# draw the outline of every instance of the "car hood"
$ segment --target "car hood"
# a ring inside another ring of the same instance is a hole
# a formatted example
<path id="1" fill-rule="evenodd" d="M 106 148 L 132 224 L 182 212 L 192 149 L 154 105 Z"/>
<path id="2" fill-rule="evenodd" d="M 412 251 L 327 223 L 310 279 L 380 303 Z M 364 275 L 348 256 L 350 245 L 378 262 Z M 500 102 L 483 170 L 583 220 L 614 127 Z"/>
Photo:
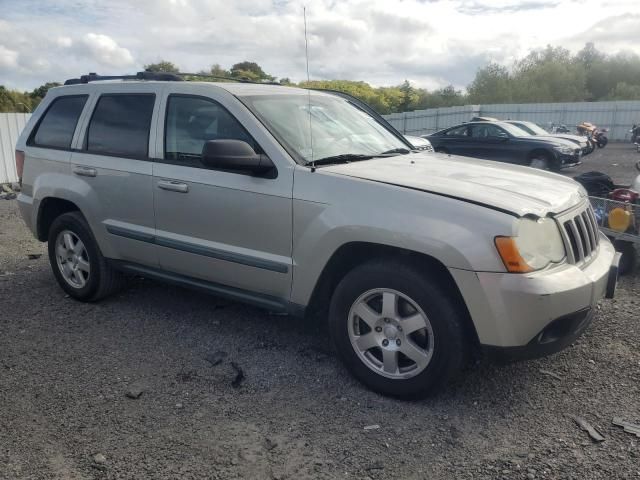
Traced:
<path id="1" fill-rule="evenodd" d="M 516 166 L 503 163 L 442 154 L 413 153 L 412 154 L 320 167 L 322 171 L 418 190 L 451 197 L 478 204 L 520 216 L 531 215 L 542 217 L 563 211 L 582 201 L 587 196 L 583 188 L 573 180 L 560 175 L 527 167 Z"/>
<path id="2" fill-rule="evenodd" d="M 581 144 L 587 144 L 587 141 L 585 137 L 577 136 L 579 135 L 565 134 L 555 134 L 554 137 L 560 138 L 566 140 L 572 141 L 573 142 L 577 142 Z"/>

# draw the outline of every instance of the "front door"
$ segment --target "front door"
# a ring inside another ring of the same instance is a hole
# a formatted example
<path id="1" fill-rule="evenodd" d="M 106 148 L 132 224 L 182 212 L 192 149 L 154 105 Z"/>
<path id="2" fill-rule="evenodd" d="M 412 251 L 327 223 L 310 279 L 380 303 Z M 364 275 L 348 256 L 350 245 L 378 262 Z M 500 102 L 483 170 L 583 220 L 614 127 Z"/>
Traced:
<path id="1" fill-rule="evenodd" d="M 203 95 L 181 93 L 177 85 L 164 99 L 158 130 L 162 135 L 162 156 L 154 164 L 154 189 L 156 220 L 156 244 L 161 268 L 170 272 L 198 279 L 231 289 L 242 298 L 250 300 L 252 295 L 284 300 L 289 298 L 291 285 L 292 200 L 293 170 L 256 121 L 247 121 L 250 115 L 237 99 L 221 89 L 213 87 L 203 90 Z M 207 168 L 202 162 L 201 152 L 205 142 L 213 139 L 233 139 L 247 141 L 256 151 L 268 154 L 278 169 L 276 178 L 267 178 Z M 245 116 L 243 124 L 237 119 L 238 114 Z"/>

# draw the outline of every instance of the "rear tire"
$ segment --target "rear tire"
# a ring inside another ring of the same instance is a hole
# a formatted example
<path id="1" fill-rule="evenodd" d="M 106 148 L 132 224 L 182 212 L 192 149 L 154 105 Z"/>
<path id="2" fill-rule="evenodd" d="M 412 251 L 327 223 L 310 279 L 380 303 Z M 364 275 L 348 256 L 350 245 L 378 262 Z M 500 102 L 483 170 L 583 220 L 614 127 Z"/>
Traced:
<path id="1" fill-rule="evenodd" d="M 70 212 L 59 216 L 53 222 L 49 230 L 48 243 L 48 251 L 50 263 L 55 277 L 62 289 L 70 296 L 81 301 L 95 301 L 105 297 L 119 290 L 125 283 L 124 276 L 110 266 L 100 250 L 87 222 L 80 212 Z"/>
<path id="2" fill-rule="evenodd" d="M 332 297 L 329 316 L 329 329 L 338 353 L 348 370 L 361 382 L 371 389 L 381 394 L 406 398 L 420 398 L 436 391 L 459 373 L 467 359 L 468 346 L 463 325 L 463 312 L 440 282 L 405 264 L 389 261 L 374 261 L 355 268 L 342 279 Z"/>

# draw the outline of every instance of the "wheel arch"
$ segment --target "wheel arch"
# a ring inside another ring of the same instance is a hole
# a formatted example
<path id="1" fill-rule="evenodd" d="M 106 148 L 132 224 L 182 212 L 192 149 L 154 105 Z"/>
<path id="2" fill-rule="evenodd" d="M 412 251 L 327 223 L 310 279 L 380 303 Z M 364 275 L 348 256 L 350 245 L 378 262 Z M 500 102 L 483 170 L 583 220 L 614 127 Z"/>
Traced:
<path id="1" fill-rule="evenodd" d="M 550 149 L 542 147 L 536 147 L 531 150 L 527 156 L 527 160 L 530 162 L 534 159 L 541 156 L 545 157 L 548 161 L 548 168 L 553 170 L 559 168 L 559 163 L 557 158 L 555 154 Z"/>
<path id="2" fill-rule="evenodd" d="M 57 197 L 45 197 L 39 202 L 36 227 L 38 241 L 39 240 L 43 242 L 48 240 L 49 231 L 52 223 L 59 216 L 65 213 L 76 211 L 82 213 L 79 207 L 73 202 L 69 200 Z"/>
<path id="3" fill-rule="evenodd" d="M 354 268 L 372 260 L 388 260 L 401 262 L 423 271 L 436 278 L 444 286 L 453 301 L 463 310 L 464 326 L 469 339 L 473 345 L 479 345 L 479 339 L 468 309 L 456 282 L 446 266 L 436 258 L 427 254 L 397 247 L 361 241 L 356 241 L 341 245 L 331 256 L 322 271 L 312 292 L 306 311 L 307 315 L 319 319 L 325 319 L 328 313 L 329 304 L 334 291 L 341 279 Z"/>

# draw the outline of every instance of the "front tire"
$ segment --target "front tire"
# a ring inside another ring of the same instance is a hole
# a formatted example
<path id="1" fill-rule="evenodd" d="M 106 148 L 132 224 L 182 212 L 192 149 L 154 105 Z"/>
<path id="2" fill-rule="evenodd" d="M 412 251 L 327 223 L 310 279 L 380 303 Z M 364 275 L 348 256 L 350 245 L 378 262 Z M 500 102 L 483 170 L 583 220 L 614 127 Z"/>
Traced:
<path id="1" fill-rule="evenodd" d="M 386 261 L 375 261 L 357 267 L 348 273 L 337 286 L 331 301 L 329 319 L 330 332 L 338 353 L 348 370 L 360 381 L 373 390 L 385 395 L 408 398 L 423 397 L 437 390 L 458 374 L 466 360 L 467 348 L 463 326 L 463 313 L 441 284 L 413 268 L 401 263 Z"/>
<path id="2" fill-rule="evenodd" d="M 550 168 L 551 163 L 547 155 L 542 153 L 538 153 L 533 156 L 530 160 L 529 166 L 533 168 L 539 169 L 546 170 Z"/>
<path id="3" fill-rule="evenodd" d="M 50 263 L 55 277 L 62 289 L 73 298 L 83 301 L 95 301 L 105 297 L 119 290 L 124 283 L 124 276 L 112 268 L 101 253 L 88 224 L 80 212 L 70 212 L 59 216 L 53 222 L 49 231 L 48 242 L 48 251 Z"/>
<path id="4" fill-rule="evenodd" d="M 614 246 L 617 251 L 623 253 L 620 259 L 619 268 L 619 275 L 625 275 L 629 274 L 633 272 L 636 266 L 637 260 L 637 253 L 635 248 L 634 243 L 628 241 L 620 240 L 614 240 Z"/>

